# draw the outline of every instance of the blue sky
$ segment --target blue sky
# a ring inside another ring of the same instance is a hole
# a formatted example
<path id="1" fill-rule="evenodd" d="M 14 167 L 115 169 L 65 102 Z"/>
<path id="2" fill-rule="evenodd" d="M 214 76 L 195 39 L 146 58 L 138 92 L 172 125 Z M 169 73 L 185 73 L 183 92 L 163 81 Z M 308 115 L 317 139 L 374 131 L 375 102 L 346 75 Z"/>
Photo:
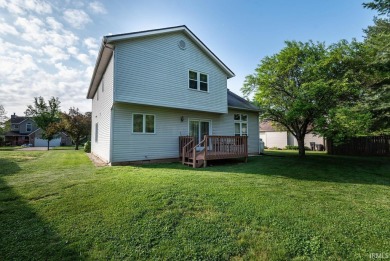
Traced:
<path id="1" fill-rule="evenodd" d="M 278 52 L 284 45 L 285 40 L 306 41 L 310 40 L 333 43 L 341 39 L 363 39 L 363 29 L 372 23 L 372 19 L 375 13 L 362 7 L 364 1 L 342 0 L 300 0 L 292 1 L 284 0 L 260 1 L 184 0 L 176 1 L 170 0 L 90 1 L 56 0 L 0 0 L 0 102 L 9 114 L 14 113 L 22 115 L 35 96 L 58 97 L 62 103 L 62 110 L 66 110 L 73 105 L 83 111 L 91 111 L 91 102 L 85 98 L 102 35 L 131 32 L 186 24 L 237 76 L 228 81 L 228 88 L 238 94 L 246 75 L 253 73 L 262 58 Z"/>

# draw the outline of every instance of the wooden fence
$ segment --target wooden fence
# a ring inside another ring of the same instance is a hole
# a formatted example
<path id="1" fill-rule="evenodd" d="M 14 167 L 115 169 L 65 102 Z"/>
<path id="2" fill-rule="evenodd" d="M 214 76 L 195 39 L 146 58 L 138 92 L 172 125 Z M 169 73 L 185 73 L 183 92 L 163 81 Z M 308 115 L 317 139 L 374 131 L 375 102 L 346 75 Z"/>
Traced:
<path id="1" fill-rule="evenodd" d="M 335 145 L 331 140 L 327 140 L 327 146 L 328 154 L 335 155 L 345 155 L 368 156 L 390 156 L 390 135 L 385 135 L 383 136 L 371 136 L 359 137 L 353 138 L 343 144 Z"/>

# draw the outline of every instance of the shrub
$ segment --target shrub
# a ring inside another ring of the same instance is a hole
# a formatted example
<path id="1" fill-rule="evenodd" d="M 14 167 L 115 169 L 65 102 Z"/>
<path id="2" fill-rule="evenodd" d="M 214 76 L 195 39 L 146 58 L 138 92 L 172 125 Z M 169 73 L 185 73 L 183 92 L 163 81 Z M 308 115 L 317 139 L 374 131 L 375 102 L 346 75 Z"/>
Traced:
<path id="1" fill-rule="evenodd" d="M 88 141 L 84 144 L 84 150 L 86 153 L 90 153 L 91 151 L 91 143 L 92 142 Z"/>
<path id="2" fill-rule="evenodd" d="M 287 150 L 299 150 L 299 147 L 297 146 L 292 145 L 288 145 L 284 148 Z M 311 148 L 310 148 L 306 146 L 305 146 L 305 150 L 309 150 L 310 152 Z"/>
<path id="3" fill-rule="evenodd" d="M 285 146 L 285 149 L 288 150 L 297 150 L 300 148 L 297 146 L 292 145 L 289 145 Z"/>

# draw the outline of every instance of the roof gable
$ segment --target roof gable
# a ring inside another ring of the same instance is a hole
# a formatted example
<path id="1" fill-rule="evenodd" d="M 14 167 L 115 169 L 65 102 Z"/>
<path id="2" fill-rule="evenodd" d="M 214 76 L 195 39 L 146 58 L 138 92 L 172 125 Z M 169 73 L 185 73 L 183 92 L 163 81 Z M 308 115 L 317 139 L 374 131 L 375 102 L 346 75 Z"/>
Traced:
<path id="1" fill-rule="evenodd" d="M 228 78 L 234 77 L 235 75 L 208 47 L 194 34 L 184 25 L 181 26 L 171 27 L 159 29 L 120 34 L 104 36 L 98 56 L 93 74 L 90 85 L 88 91 L 87 98 L 93 98 L 96 91 L 106 68 L 111 58 L 115 44 L 116 42 L 128 40 L 136 38 L 152 36 L 176 32 L 182 32 L 200 48 L 203 52 L 225 72 Z"/>

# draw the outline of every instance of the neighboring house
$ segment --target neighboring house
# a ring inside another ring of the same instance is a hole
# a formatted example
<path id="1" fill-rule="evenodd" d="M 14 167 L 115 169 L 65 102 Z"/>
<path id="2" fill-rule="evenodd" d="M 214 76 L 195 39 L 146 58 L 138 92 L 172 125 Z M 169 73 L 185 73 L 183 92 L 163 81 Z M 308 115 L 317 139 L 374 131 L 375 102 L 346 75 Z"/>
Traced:
<path id="1" fill-rule="evenodd" d="M 286 131 L 282 131 L 275 129 L 269 121 L 260 123 L 260 137 L 264 143 L 268 148 L 277 148 L 284 149 L 287 145 L 298 146 L 297 140 L 290 132 Z M 311 148 L 311 143 L 315 142 L 315 145 L 320 145 L 324 146 L 324 138 L 311 133 L 305 135 L 305 146 Z"/>
<path id="2" fill-rule="evenodd" d="M 91 152 L 108 163 L 114 164 L 165 159 L 178 159 L 182 148 L 179 148 L 179 136 L 193 136 L 195 145 L 202 141 L 205 135 L 247 136 L 248 144 L 247 153 L 258 153 L 259 146 L 258 135 L 259 130 L 258 109 L 244 99 L 227 90 L 227 80 L 235 74 L 185 26 L 167 28 L 124 34 L 104 36 L 89 88 L 87 98 L 92 99 L 92 125 Z M 212 149 L 209 142 L 208 148 Z"/>
<path id="3" fill-rule="evenodd" d="M 35 123 L 31 118 L 22 116 L 18 116 L 14 113 L 11 117 L 10 121 L 11 127 L 11 131 L 5 133 L 5 145 L 19 146 L 25 144 L 31 144 L 36 147 L 47 146 L 47 140 L 42 139 L 41 133 L 41 129 L 37 127 Z M 71 139 L 64 133 L 59 133 L 58 137 L 50 141 L 50 146 L 54 147 L 62 145 L 71 145 Z"/>

